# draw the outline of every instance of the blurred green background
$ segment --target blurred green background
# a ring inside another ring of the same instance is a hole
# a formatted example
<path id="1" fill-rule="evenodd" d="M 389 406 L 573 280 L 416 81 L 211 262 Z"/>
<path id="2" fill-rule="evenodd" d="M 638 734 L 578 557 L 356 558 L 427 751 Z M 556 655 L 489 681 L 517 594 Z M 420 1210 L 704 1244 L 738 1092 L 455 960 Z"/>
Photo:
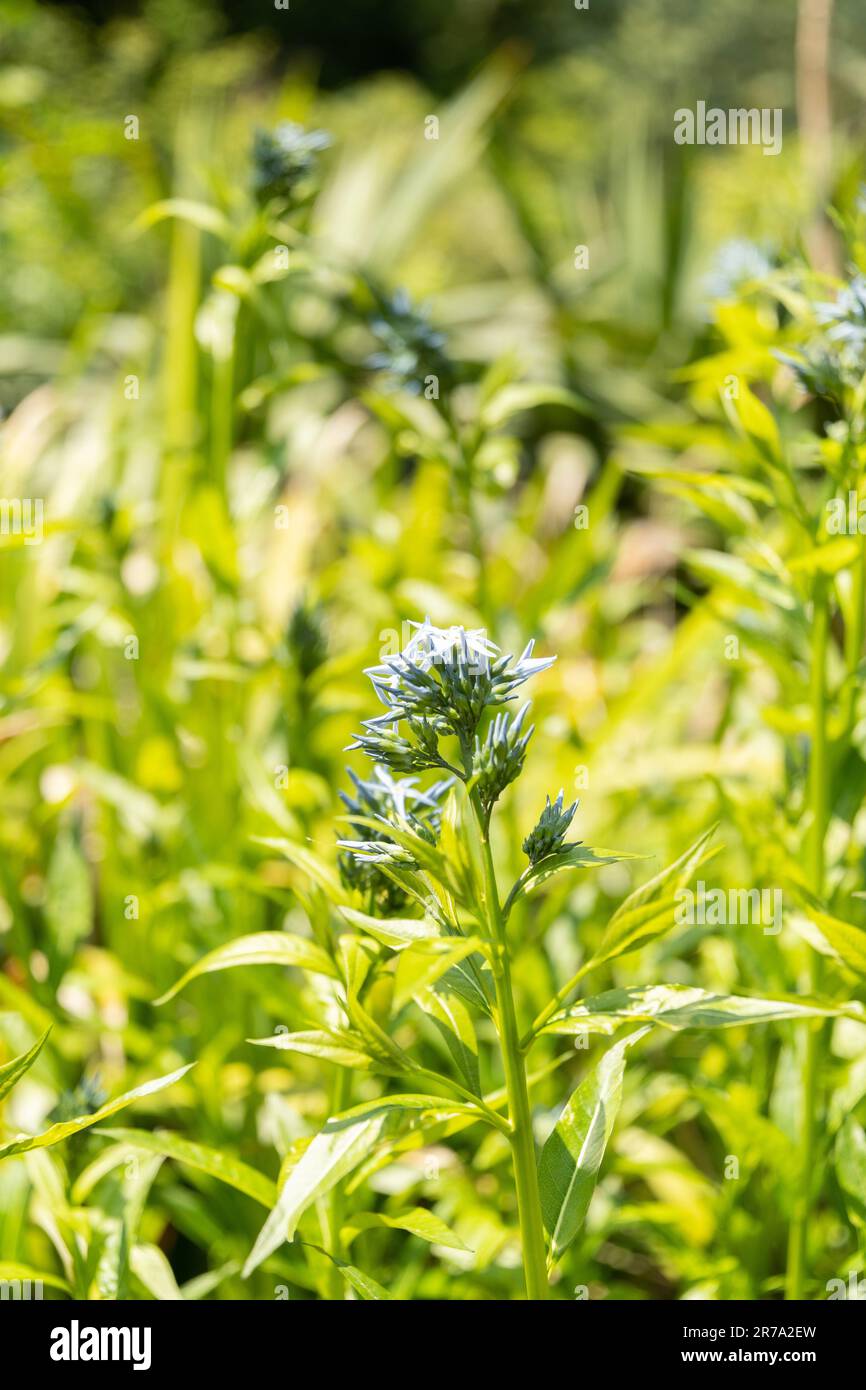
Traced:
<path id="1" fill-rule="evenodd" d="M 161 1119 L 276 1176 L 280 1156 L 328 1113 L 330 1083 L 313 1061 L 277 1068 L 243 1042 L 305 1017 L 307 985 L 259 970 L 207 981 L 158 1012 L 149 1003 L 204 951 L 241 933 L 311 919 L 303 876 L 255 848 L 254 834 L 309 838 L 330 858 L 352 730 L 373 711 L 362 671 L 408 619 L 485 626 L 506 651 L 534 637 L 560 660 L 537 684 L 535 753 L 507 808 L 513 831 L 500 856 L 511 866 L 547 792 L 580 794 L 579 838 L 672 858 L 712 819 L 723 820 L 725 882 L 761 882 L 771 824 L 794 852 L 803 746 L 762 709 L 786 705 L 785 678 L 760 659 L 720 670 L 718 617 L 679 563 L 685 547 L 719 540 L 715 522 L 636 476 L 634 452 L 722 446 L 688 438 L 695 388 L 682 369 L 719 343 L 711 304 L 763 269 L 803 257 L 840 270 L 844 252 L 825 205 L 852 208 L 865 172 L 866 12 L 859 0 L 836 0 L 827 69 L 812 42 L 822 6 L 790 0 L 594 0 L 585 12 L 562 0 L 314 3 L 54 6 L 2 0 L 0 14 L 0 400 L 5 416 L 0 492 L 45 499 L 45 543 L 4 545 L 0 562 L 0 1033 L 11 1056 L 53 1017 L 55 1037 L 5 1122 L 33 1130 L 86 1079 L 112 1092 L 194 1059 L 198 1069 L 154 1105 Z M 595 1297 L 776 1297 L 781 1286 L 797 1058 L 791 1029 L 658 1042 L 635 1074 L 609 1182 L 558 1287 L 589 1283 Z M 475 1164 L 457 1142 L 434 1181 L 416 1166 L 393 1180 L 436 1202 L 480 1254 L 455 1287 L 442 1260 L 379 1232 L 374 1264 L 399 1297 L 512 1297 L 514 1212 L 501 1153 L 489 1146 Z M 189 1296 L 273 1297 L 270 1281 L 243 1283 L 237 1272 L 261 1217 L 248 1198 L 166 1164 L 141 1217 L 141 1241 L 161 1249 Z M 445 421 L 409 388 L 426 346 L 402 376 L 388 298 L 401 288 L 430 315 L 473 420 L 479 382 L 553 385 L 489 421 L 468 489 Z M 724 989 L 795 990 L 803 976 L 803 943 L 693 929 L 619 968 L 616 984 L 663 977 Z M 62 1258 L 47 1212 L 92 1204 L 96 1228 L 115 1211 L 98 1185 L 69 1188 L 98 1150 L 83 1138 L 63 1156 L 6 1164 L 0 1179 L 0 1254 L 41 1267 Z M 539 1009 L 635 878 L 619 864 L 547 898 L 526 930 L 521 964 L 528 1012 Z M 267 217 L 252 197 L 252 137 L 286 120 L 331 133 L 309 196 L 293 215 Z M 674 145 L 673 111 L 696 103 L 783 108 L 783 153 Z M 862 1238 L 832 1185 L 820 1216 L 821 1279 L 849 1268 Z M 758 308 L 724 322 L 734 370 L 767 372 L 772 329 Z M 840 1116 L 866 1091 L 858 1023 L 834 1053 L 833 1091 Z M 717 1176 L 733 1143 L 748 1150 L 749 1183 L 734 1197 Z M 539 1097 L 542 1129 L 567 1090 L 562 1078 Z M 861 881 L 859 837 L 840 860 L 849 887 Z M 287 1257 L 285 1277 L 306 1296 L 316 1282 Z M 133 1275 L 136 1297 L 166 1287 Z M 441 120 L 439 140 L 423 138 L 429 116 Z M 268 258 L 285 242 L 288 274 Z"/>

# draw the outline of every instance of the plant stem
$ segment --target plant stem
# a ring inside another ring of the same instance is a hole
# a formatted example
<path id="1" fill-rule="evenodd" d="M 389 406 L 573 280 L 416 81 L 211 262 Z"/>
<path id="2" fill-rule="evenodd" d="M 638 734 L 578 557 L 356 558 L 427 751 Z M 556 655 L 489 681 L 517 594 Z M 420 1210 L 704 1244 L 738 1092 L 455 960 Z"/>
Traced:
<path id="1" fill-rule="evenodd" d="M 550 1018 L 564 1003 L 571 992 L 588 972 L 593 963 L 591 959 L 585 963 L 559 990 L 539 1014 L 520 1041 L 521 1051 L 527 1052 L 535 1038 Z"/>
<path id="2" fill-rule="evenodd" d="M 201 261 L 201 231 L 181 219 L 175 219 L 171 230 L 170 263 L 166 310 L 164 371 L 165 377 L 165 451 L 160 482 L 163 544 L 168 550 L 178 529 L 192 468 L 195 443 L 198 376 L 198 354 L 194 324 L 199 300 Z M 177 196 L 194 197 L 197 190 L 193 172 L 198 161 L 202 131 L 198 116 L 186 111 L 179 121 L 176 143 L 174 185 Z"/>
<path id="3" fill-rule="evenodd" d="M 845 714 L 842 731 L 843 736 L 850 736 L 856 720 L 856 710 L 858 690 L 856 675 L 862 657 L 864 641 L 866 637 L 866 536 L 860 536 L 859 541 L 859 553 L 852 566 L 852 607 L 851 620 L 846 629 L 846 663 L 847 681 Z"/>
<path id="4" fill-rule="evenodd" d="M 813 593 L 813 620 L 810 695 L 812 734 L 809 774 L 809 804 L 811 820 L 807 850 L 807 863 L 811 889 L 818 898 L 823 896 L 825 869 L 824 845 L 829 815 L 829 791 L 826 716 L 827 691 L 826 664 L 829 630 L 828 590 L 826 576 L 820 576 L 816 581 Z M 787 1297 L 791 1300 L 803 1299 L 807 1269 L 807 1246 L 811 1199 L 820 1076 L 825 1028 L 808 1023 L 804 1057 L 800 1121 L 800 1157 L 798 1187 L 795 1193 L 788 1248 Z M 810 951 L 808 989 L 811 995 L 820 987 L 821 957 Z"/>
<path id="5" fill-rule="evenodd" d="M 465 1102 L 479 1110 L 479 1120 L 483 1119 L 493 1127 L 510 1137 L 511 1130 L 509 1124 L 500 1116 L 481 1098 L 459 1083 L 436 1072 L 417 1065 L 404 1073 L 408 1078 L 417 1077 L 434 1084 L 438 1091 L 444 1084 Z"/>
<path id="6" fill-rule="evenodd" d="M 521 1235 L 526 1294 L 529 1300 L 545 1300 L 549 1292 L 546 1263 L 546 1248 L 538 1182 L 537 1165 L 526 1074 L 515 1010 L 505 926 L 498 892 L 487 823 L 477 792 L 472 791 L 471 801 L 482 839 L 487 918 L 496 947 L 492 967 L 495 985 L 499 1032 L 509 1110 L 511 1148 Z"/>
<path id="7" fill-rule="evenodd" d="M 326 1249 L 335 1259 L 343 1259 L 341 1231 L 343 1220 L 343 1197 L 341 1184 L 337 1183 L 328 1194 L 325 1200 L 323 1228 L 323 1236 Z M 330 1115 L 336 1115 L 348 1107 L 351 1090 L 351 1070 L 337 1065 L 334 1074 L 330 1108 Z M 326 1298 L 331 1301 L 343 1301 L 345 1296 L 345 1285 L 339 1268 L 328 1260 L 325 1288 Z"/>

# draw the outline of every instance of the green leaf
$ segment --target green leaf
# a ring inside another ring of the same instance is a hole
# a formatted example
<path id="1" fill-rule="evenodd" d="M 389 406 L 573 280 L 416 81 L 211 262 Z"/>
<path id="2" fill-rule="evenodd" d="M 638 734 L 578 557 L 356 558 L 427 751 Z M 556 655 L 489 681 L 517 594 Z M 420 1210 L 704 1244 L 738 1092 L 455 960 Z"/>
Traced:
<path id="1" fill-rule="evenodd" d="M 7 1282 L 28 1280 L 32 1283 L 38 1281 L 49 1287 L 55 1288 L 71 1296 L 73 1292 L 72 1288 L 67 1280 L 55 1274 L 38 1269 L 25 1264 L 7 1261 L 0 1261 L 0 1281 Z"/>
<path id="2" fill-rule="evenodd" d="M 552 876 L 564 870 L 590 868 L 632 859 L 639 859 L 649 857 L 644 855 L 578 845 L 570 845 L 561 850 L 546 856 L 524 871 L 512 890 L 505 905 L 506 914 L 523 897 L 528 895 Z"/>
<path id="3" fill-rule="evenodd" d="M 720 847 L 710 848 L 709 841 L 718 826 L 713 824 L 670 864 L 635 889 L 624 900 L 611 919 L 611 924 L 622 916 L 657 896 L 663 888 L 670 887 L 676 890 L 686 885 L 698 868 L 719 852 Z"/>
<path id="4" fill-rule="evenodd" d="M 477 904 L 482 901 L 484 893 L 484 852 L 477 821 L 471 808 L 466 789 L 461 783 L 454 786 L 446 798 L 442 812 L 438 843 L 439 850 L 451 876 L 450 882 L 455 885 L 454 896 L 466 906 L 477 911 Z"/>
<path id="5" fill-rule="evenodd" d="M 35 1062 L 51 1031 L 50 1025 L 38 1040 L 29 1050 L 0 1066 L 0 1101 L 2 1101 L 12 1088 Z"/>
<path id="6" fill-rule="evenodd" d="M 455 993 L 465 1002 L 492 1018 L 493 1012 L 491 1002 L 496 994 L 492 975 L 480 957 L 471 956 L 449 968 L 437 983 L 437 989 Z"/>
<path id="7" fill-rule="evenodd" d="M 185 1282 L 181 1287 L 181 1292 L 185 1301 L 198 1301 L 205 1298 L 225 1280 L 240 1272 L 240 1261 L 232 1260 L 215 1269 L 210 1270 Z"/>
<path id="8" fill-rule="evenodd" d="M 390 1096 L 360 1105 L 330 1119 L 309 1145 L 290 1173 L 280 1192 L 276 1205 L 264 1225 L 244 1266 L 243 1277 L 247 1277 L 286 1240 L 291 1240 L 303 1214 L 312 1203 L 329 1192 L 336 1184 L 356 1167 L 381 1143 L 398 1132 L 413 1112 L 440 1112 L 444 1115 L 475 1113 L 474 1108 L 445 1098 L 409 1094 Z"/>
<path id="9" fill-rule="evenodd" d="M 464 1252 L 470 1252 L 469 1248 L 443 1220 L 423 1207 L 415 1207 L 410 1210 L 391 1216 L 378 1213 L 360 1213 L 353 1215 L 343 1228 L 342 1233 L 348 1244 L 357 1234 L 367 1230 L 382 1227 L 407 1231 L 432 1244 Z"/>
<path id="10" fill-rule="evenodd" d="M 543 1219 L 551 1240 L 550 1261 L 557 1260 L 578 1233 L 585 1217 L 621 1100 L 626 1050 L 647 1030 L 641 1029 L 610 1048 L 573 1093 L 542 1151 L 539 1164 L 539 1179 Z"/>
<path id="11" fill-rule="evenodd" d="M 241 966 L 269 964 L 306 969 L 316 973 L 336 978 L 336 968 L 324 950 L 310 940 L 280 931 L 258 933 L 236 939 L 208 953 L 197 962 L 167 991 L 152 1002 L 157 1006 L 164 1004 L 175 996 L 191 981 L 203 975 Z"/>
<path id="12" fill-rule="evenodd" d="M 292 1033 L 279 1033 L 263 1038 L 246 1040 L 254 1045 L 270 1047 L 316 1057 L 351 1069 L 364 1070 L 370 1069 L 375 1060 L 365 1049 L 364 1039 L 360 1034 L 342 1030 L 309 1030 Z"/>
<path id="13" fill-rule="evenodd" d="M 515 414 L 541 406 L 563 406 L 580 414 L 592 414 L 593 408 L 586 400 L 570 390 L 556 385 L 527 382 L 507 385 L 494 394 L 481 412 L 481 422 L 488 430 L 499 427 Z"/>
<path id="14" fill-rule="evenodd" d="M 664 481 L 696 489 L 708 489 L 724 493 L 730 491 L 739 496 L 771 506 L 774 501 L 773 492 L 762 483 L 731 473 L 721 473 L 696 469 L 683 469 L 674 465 L 647 463 L 640 460 L 634 462 L 628 461 L 628 470 L 641 476 Z"/>
<path id="15" fill-rule="evenodd" d="M 409 827 L 395 825 L 388 821 L 387 826 L 388 838 L 410 854 L 420 869 L 427 873 L 461 905 L 470 908 L 474 906 L 475 899 L 466 884 L 461 864 L 452 864 L 439 847 L 433 845 Z M 377 818 L 354 814 L 340 817 L 354 827 L 366 827 L 378 832 L 383 831 L 383 821 Z"/>
<path id="16" fill-rule="evenodd" d="M 835 1145 L 835 1163 L 836 1173 L 840 1186 L 850 1200 L 849 1207 L 856 1216 L 859 1225 L 866 1226 L 866 1133 L 853 1117 L 849 1116 L 839 1130 Z"/>
<path id="17" fill-rule="evenodd" d="M 686 550 L 683 557 L 693 571 L 700 577 L 711 583 L 718 583 L 730 589 L 747 607 L 756 608 L 761 600 L 790 613 L 798 612 L 802 618 L 802 607 L 795 591 L 777 575 L 767 570 L 758 568 L 741 557 L 725 552 L 705 550 Z"/>
<path id="18" fill-rule="evenodd" d="M 782 452 L 778 426 L 771 412 L 749 387 L 741 383 L 739 394 L 734 400 L 726 394 L 722 394 L 722 403 L 726 413 L 737 432 L 751 441 L 762 460 L 772 466 L 782 466 Z"/>
<path id="19" fill-rule="evenodd" d="M 400 950 L 413 943 L 443 936 L 442 931 L 438 923 L 429 918 L 412 919 L 400 918 L 379 919 L 352 908 L 341 907 L 341 914 L 350 924 L 385 945 L 395 950 Z"/>
<path id="20" fill-rule="evenodd" d="M 363 1301 L 390 1301 L 391 1295 L 375 1280 L 354 1266 L 338 1260 L 333 1260 L 343 1277 L 350 1286 L 359 1296 Z"/>
<path id="21" fill-rule="evenodd" d="M 452 990 L 448 990 L 441 979 L 435 988 L 428 985 L 419 988 L 413 996 L 416 1004 L 430 1017 L 438 1029 L 463 1080 L 473 1093 L 480 1096 L 481 1092 L 477 1039 L 471 1015 L 461 997 Z"/>
<path id="22" fill-rule="evenodd" d="M 353 900 L 352 896 L 343 886 L 335 870 L 315 853 L 307 847 L 285 838 L 253 837 L 254 842 L 280 853 L 303 872 L 325 892 L 331 902 L 340 906 L 351 906 Z"/>
<path id="23" fill-rule="evenodd" d="M 276 1199 L 276 1185 L 270 1178 L 254 1169 L 224 1150 L 217 1150 L 203 1144 L 188 1140 L 172 1131 L 162 1129 L 151 1131 L 109 1127 L 97 1131 L 124 1145 L 157 1154 L 202 1171 L 252 1198 L 269 1209 Z"/>
<path id="24" fill-rule="evenodd" d="M 160 201 L 153 204 L 140 214 L 133 225 L 133 231 L 145 230 L 166 219 L 173 218 L 182 220 L 225 241 L 231 238 L 231 225 L 219 210 L 209 205 L 189 199 L 173 198 Z"/>
<path id="25" fill-rule="evenodd" d="M 492 115 L 515 83 L 515 54 L 499 49 L 461 90 L 439 109 L 439 140 L 430 143 L 423 159 L 404 161 L 396 180 L 386 171 L 387 184 L 382 182 L 382 147 L 356 152 L 351 161 L 351 177 L 329 185 L 328 218 L 320 230 L 327 240 L 335 236 L 346 253 L 371 266 L 377 276 L 387 278 L 388 272 L 399 264 L 438 210 L 448 205 L 452 190 L 460 188 L 476 166 Z M 381 189 L 379 198 L 357 198 L 358 176 L 362 170 L 366 180 L 365 187 Z"/>
<path id="26" fill-rule="evenodd" d="M 337 1267 L 345 1280 L 363 1301 L 391 1301 L 391 1296 L 383 1286 L 355 1266 L 348 1263 L 336 1257 L 321 1247 L 308 1242 L 303 1242 L 307 1248 L 315 1250 Z"/>
<path id="27" fill-rule="evenodd" d="M 193 1063 L 182 1067 L 171 1073 L 147 1082 L 103 1105 L 96 1111 L 68 1121 L 58 1122 L 38 1136 L 23 1136 L 0 1146 L 0 1159 L 31 1150 L 49 1147 L 83 1130 L 99 1123 L 134 1102 L 168 1087 L 173 1084 L 191 1070 Z"/>
<path id="28" fill-rule="evenodd" d="M 837 537 L 831 540 L 816 546 L 804 554 L 799 554 L 787 563 L 791 572 L 810 574 L 821 573 L 832 576 L 854 563 L 860 554 L 860 543 L 852 537 Z"/>
<path id="29" fill-rule="evenodd" d="M 481 949 L 483 944 L 478 938 L 453 936 L 418 942 L 409 947 L 398 956 L 395 977 L 393 1007 L 399 1009 L 412 998 L 416 992 L 434 983 L 455 965 Z"/>
<path id="30" fill-rule="evenodd" d="M 643 904 L 622 915 L 617 915 L 611 919 L 596 950 L 587 964 L 586 969 L 593 968 L 631 951 L 662 935 L 673 927 L 675 919 L 676 898 L 668 898 Z"/>
<path id="31" fill-rule="evenodd" d="M 131 1270 L 152 1296 L 159 1301 L 184 1301 L 184 1296 L 176 1282 L 174 1274 L 168 1259 L 160 1248 L 151 1244 L 136 1244 L 130 1253 L 129 1263 Z"/>
<path id="32" fill-rule="evenodd" d="M 375 949 L 363 938 L 344 933 L 339 939 L 338 946 L 342 962 L 342 976 L 345 988 L 345 1010 L 354 1029 L 363 1039 L 365 1051 L 377 1060 L 379 1070 L 406 1070 L 408 1059 L 372 1014 L 362 1005 L 361 996 L 375 962 Z M 380 981 L 393 996 L 393 982 L 380 976 Z"/>
<path id="33" fill-rule="evenodd" d="M 837 1009 L 806 1001 L 719 995 L 700 988 L 679 984 L 613 989 L 575 1004 L 554 1015 L 541 1031 L 563 1035 L 598 1033 L 609 1035 L 626 1022 L 647 1021 L 669 1029 L 728 1027 L 812 1017 L 829 1017 L 838 1013 Z"/>
<path id="34" fill-rule="evenodd" d="M 829 914 L 817 908 L 799 894 L 804 914 L 820 932 L 831 948 L 838 960 L 859 975 L 866 977 L 866 930 Z"/>
<path id="35" fill-rule="evenodd" d="M 674 912 L 676 904 L 675 892 L 687 883 L 695 871 L 718 852 L 718 848 L 711 849 L 707 843 L 717 827 L 713 826 L 704 832 L 673 862 L 635 890 L 622 902 L 609 921 L 598 947 L 586 966 L 587 970 L 624 954 L 663 934 L 675 924 Z M 657 896 L 666 887 L 675 891 L 661 900 Z"/>

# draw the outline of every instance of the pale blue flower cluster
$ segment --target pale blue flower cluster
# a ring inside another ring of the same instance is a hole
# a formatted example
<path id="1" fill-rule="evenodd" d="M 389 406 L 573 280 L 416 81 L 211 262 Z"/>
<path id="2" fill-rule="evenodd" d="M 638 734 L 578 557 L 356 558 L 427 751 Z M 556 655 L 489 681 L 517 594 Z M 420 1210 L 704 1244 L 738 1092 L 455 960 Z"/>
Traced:
<path id="1" fill-rule="evenodd" d="M 530 706 L 526 702 L 515 716 L 501 709 L 527 680 L 552 665 L 556 657 L 534 658 L 531 640 L 517 659 L 501 654 L 484 630 L 436 626 L 428 620 L 410 625 L 414 629 L 403 650 L 366 671 L 386 712 L 365 722 L 350 748 L 363 750 L 377 765 L 372 783 L 355 778 L 356 798 L 342 797 L 350 811 L 380 821 L 383 830 L 371 835 L 369 827 L 357 826 L 364 838 L 339 842 L 349 855 L 342 868 L 345 880 L 381 892 L 376 874 L 393 885 L 395 868 L 416 868 L 411 852 L 389 834 L 389 827 L 409 828 L 433 843 L 438 832 L 442 798 L 457 777 L 466 784 L 487 820 L 502 791 L 520 775 L 534 726 L 524 727 Z M 523 846 L 532 861 L 561 847 L 576 807 L 563 811 L 561 794 L 552 808 L 549 798 L 538 824 Z M 451 775 L 423 793 L 412 776 L 395 782 L 391 772 L 415 773 L 429 769 L 443 769 Z M 481 720 L 488 709 L 497 711 L 482 733 Z M 460 753 L 453 755 L 441 740 L 455 740 Z"/>

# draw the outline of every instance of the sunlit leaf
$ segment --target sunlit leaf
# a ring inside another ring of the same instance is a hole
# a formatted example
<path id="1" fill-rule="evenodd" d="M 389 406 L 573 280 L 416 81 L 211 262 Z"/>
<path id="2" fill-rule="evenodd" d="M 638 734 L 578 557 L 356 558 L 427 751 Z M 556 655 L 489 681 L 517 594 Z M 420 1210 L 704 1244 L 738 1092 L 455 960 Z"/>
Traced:
<path id="1" fill-rule="evenodd" d="M 305 1151 L 280 1191 L 277 1203 L 261 1231 L 244 1267 L 245 1278 L 286 1240 L 291 1240 L 304 1211 L 356 1167 L 377 1145 L 395 1133 L 416 1113 L 460 1114 L 473 1113 L 472 1107 L 440 1097 L 412 1095 L 394 1095 L 363 1104 L 330 1119 Z"/>
<path id="2" fill-rule="evenodd" d="M 51 1031 L 50 1026 L 29 1050 L 8 1062 L 0 1066 L 0 1101 L 2 1101 L 12 1088 L 34 1063 L 42 1049 Z"/>
<path id="3" fill-rule="evenodd" d="M 357 1070 L 366 1070 L 375 1064 L 375 1059 L 365 1049 L 363 1036 L 345 1031 L 307 1030 L 307 1031 L 276 1033 L 272 1036 L 247 1040 L 254 1045 L 319 1057 L 335 1064 Z"/>
<path id="4" fill-rule="evenodd" d="M 155 1005 L 162 1005 L 171 999 L 193 980 L 207 974 L 243 966 L 264 965 L 303 968 L 325 976 L 336 977 L 337 972 L 333 963 L 326 953 L 312 941 L 287 933 L 275 931 L 259 933 L 239 938 L 211 951 L 194 964 L 170 989 L 153 1001 Z"/>
<path id="5" fill-rule="evenodd" d="M 192 1069 L 194 1062 L 164 1076 L 147 1082 L 105 1104 L 91 1114 L 83 1115 L 71 1120 L 56 1123 L 38 1136 L 24 1136 L 0 1145 L 0 1159 L 31 1150 L 48 1147 L 97 1124 L 133 1103 L 172 1085 Z"/>
<path id="6" fill-rule="evenodd" d="M 611 1047 L 572 1094 L 542 1151 L 539 1163 L 539 1182 L 544 1223 L 550 1237 L 550 1258 L 556 1261 L 576 1236 L 584 1220 L 621 1101 L 626 1050 L 646 1031 L 641 1030 Z"/>
<path id="7" fill-rule="evenodd" d="M 379 919 L 354 909 L 343 906 L 341 915 L 352 925 L 392 949 L 399 950 L 415 942 L 441 937 L 442 929 L 433 919 L 399 918 L 391 918 Z"/>
<path id="8" fill-rule="evenodd" d="M 272 1206 L 276 1196 L 276 1187 L 272 1180 L 224 1150 L 218 1150 L 164 1129 L 152 1131 L 109 1127 L 96 1131 L 115 1140 L 129 1149 L 138 1149 L 160 1155 L 203 1172 L 247 1195 L 266 1207 Z"/>
<path id="9" fill-rule="evenodd" d="M 415 1207 L 408 1211 L 392 1215 L 380 1213 L 356 1213 L 343 1228 L 343 1236 L 348 1240 L 367 1230 L 379 1228 L 402 1230 L 419 1237 L 429 1243 L 467 1253 L 469 1248 L 444 1221 L 428 1209 Z"/>
<path id="10" fill-rule="evenodd" d="M 425 985 L 416 990 L 413 996 L 416 1004 L 429 1016 L 438 1029 L 463 1080 L 473 1093 L 480 1095 L 481 1091 L 478 1055 L 478 1043 L 472 1018 L 462 998 L 444 985 L 444 981 L 440 979 L 435 987 Z"/>
<path id="11" fill-rule="evenodd" d="M 668 1029 L 733 1027 L 749 1024 L 831 1016 L 838 1013 L 837 1009 L 808 1001 L 753 998 L 715 994 L 710 991 L 686 985 L 660 985 L 656 986 L 613 989 L 575 1004 L 554 1015 L 541 1031 L 575 1036 L 584 1033 L 610 1034 L 626 1022 L 648 1021 Z"/>

